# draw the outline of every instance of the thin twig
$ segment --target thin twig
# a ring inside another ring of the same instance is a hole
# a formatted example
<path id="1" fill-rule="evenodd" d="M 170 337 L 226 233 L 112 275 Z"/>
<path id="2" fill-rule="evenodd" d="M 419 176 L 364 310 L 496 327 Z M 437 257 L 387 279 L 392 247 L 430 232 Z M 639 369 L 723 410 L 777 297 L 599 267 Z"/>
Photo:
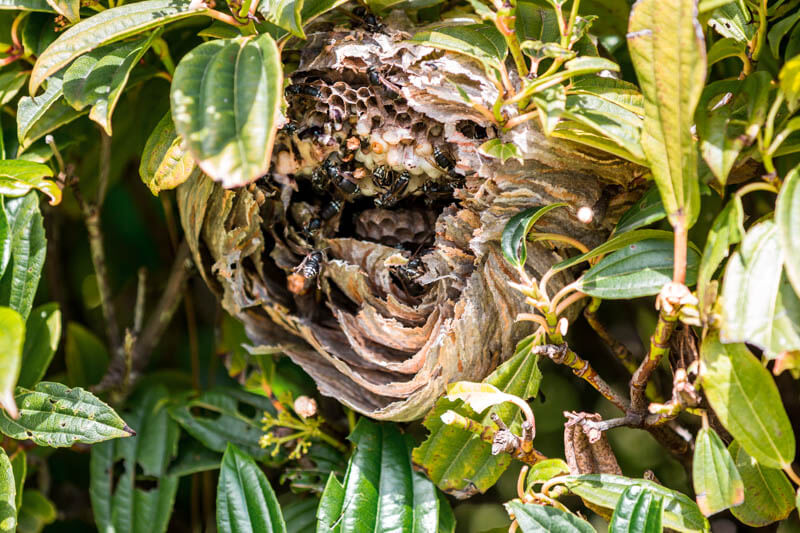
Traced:
<path id="1" fill-rule="evenodd" d="M 111 137 L 107 134 L 105 130 L 101 128 L 101 132 L 100 158 L 97 195 L 96 204 L 98 212 L 101 209 L 105 199 L 110 175 L 111 163 Z"/>
<path id="2" fill-rule="evenodd" d="M 642 414 L 647 409 L 647 397 L 645 391 L 651 376 L 663 357 L 669 350 L 669 340 L 675 328 L 677 320 L 677 313 L 671 314 L 665 306 L 660 312 L 655 331 L 650 340 L 650 347 L 648 353 L 634 373 L 630 382 L 630 394 L 632 409 Z"/>

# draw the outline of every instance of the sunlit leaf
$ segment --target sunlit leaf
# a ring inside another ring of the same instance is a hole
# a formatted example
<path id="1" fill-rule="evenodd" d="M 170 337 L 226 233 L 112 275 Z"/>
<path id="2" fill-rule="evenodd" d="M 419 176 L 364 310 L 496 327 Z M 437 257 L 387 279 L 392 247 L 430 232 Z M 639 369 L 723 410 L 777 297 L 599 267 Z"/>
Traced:
<path id="1" fill-rule="evenodd" d="M 787 104 L 792 111 L 797 109 L 800 98 L 800 55 L 788 60 L 779 73 L 780 89 L 786 98 Z"/>
<path id="2" fill-rule="evenodd" d="M 297 37 L 304 39 L 302 12 L 304 3 L 304 0 L 260 0 L 258 4 L 258 12 L 262 14 L 266 20 L 287 31 Z"/>
<path id="3" fill-rule="evenodd" d="M 791 283 L 797 295 L 800 295 L 800 233 L 798 229 L 800 225 L 800 167 L 794 167 L 785 178 L 778 196 L 775 212 L 775 221 L 778 228 L 778 236 L 784 255 L 785 253 L 784 265 L 787 277 Z"/>
<path id="4" fill-rule="evenodd" d="M 698 505 L 704 515 L 709 516 L 721 511 L 741 504 L 744 500 L 744 484 L 732 458 L 724 444 L 714 430 L 706 427 L 700 429 L 696 438 L 693 465 L 693 482 Z"/>
<path id="5" fill-rule="evenodd" d="M 14 533 L 17 528 L 17 521 L 16 488 L 12 465 L 5 451 L 0 447 L 0 532 L 5 533 Z"/>
<path id="6" fill-rule="evenodd" d="M 75 23 L 79 21 L 80 17 L 80 9 L 81 5 L 80 0 L 47 0 L 47 3 L 58 13 L 66 18 L 71 23 Z"/>
<path id="7" fill-rule="evenodd" d="M 6 305 L 16 310 L 24 319 L 28 318 L 38 286 L 44 262 L 47 244 L 44 233 L 42 216 L 39 210 L 39 199 L 34 191 L 20 198 L 8 198 L 4 200 L 10 235 L 10 260 L 0 280 L 0 305 Z"/>
<path id="8" fill-rule="evenodd" d="M 474 58 L 480 61 L 485 65 L 497 68 L 504 62 L 508 52 L 507 44 L 502 36 L 492 23 L 455 26 L 446 26 L 416 34 L 411 41 L 415 43 L 433 47 L 439 49 L 460 53 Z"/>
<path id="9" fill-rule="evenodd" d="M 642 198 L 627 210 L 620 218 L 615 229 L 617 235 L 637 229 L 649 225 L 666 218 L 666 213 L 657 187 L 651 187 L 642 197 Z"/>
<path id="10" fill-rule="evenodd" d="M 504 228 L 501 240 L 501 246 L 504 256 L 508 262 L 517 267 L 524 265 L 527 259 L 527 254 L 526 237 L 535 223 L 550 211 L 556 208 L 568 205 L 564 203 L 549 204 L 551 205 L 530 208 L 515 215 L 511 218 Z"/>
<path id="11" fill-rule="evenodd" d="M 660 533 L 662 529 L 663 497 L 639 485 L 632 485 L 627 487 L 620 497 L 609 524 L 609 533 Z"/>
<path id="12" fill-rule="evenodd" d="M 506 509 L 514 516 L 522 533 L 549 533 L 553 532 L 564 533 L 594 533 L 595 529 L 586 521 L 573 514 L 554 507 L 532 504 L 525 504 L 515 499 L 505 504 Z"/>
<path id="13" fill-rule="evenodd" d="M 282 95 L 282 68 L 279 51 L 275 42 L 268 34 L 254 38 L 243 38 L 209 41 L 195 48 L 184 57 L 176 68 L 171 88 L 172 115 L 177 133 L 183 138 L 199 167 L 214 180 L 221 181 L 225 187 L 242 186 L 264 175 L 269 167 Z"/>
<path id="14" fill-rule="evenodd" d="M 740 196 L 734 196 L 717 216 L 708 233 L 706 243 L 698 271 L 697 290 L 701 310 L 705 310 L 707 302 L 706 291 L 714 273 L 724 259 L 729 255 L 729 247 L 740 242 L 744 234 L 743 222 L 744 214 Z"/>
<path id="15" fill-rule="evenodd" d="M 526 483 L 527 491 L 530 491 L 534 485 L 548 481 L 552 478 L 556 477 L 560 475 L 569 473 L 569 468 L 566 462 L 561 459 L 546 459 L 538 462 L 529 469 L 526 479 Z"/>
<path id="16" fill-rule="evenodd" d="M 709 68 L 716 63 L 730 57 L 744 57 L 746 47 L 746 43 L 742 42 L 730 37 L 726 37 L 715 42 L 708 51 L 707 64 Z"/>
<path id="17" fill-rule="evenodd" d="M 672 241 L 674 237 L 672 232 L 661 230 L 644 229 L 630 231 L 616 235 L 604 243 L 584 254 L 578 255 L 558 263 L 552 267 L 556 271 L 560 271 L 578 264 L 615 251 L 638 242 L 649 239 L 655 239 Z"/>
<path id="18" fill-rule="evenodd" d="M 518 147 L 513 143 L 503 143 L 500 139 L 496 138 L 483 143 L 479 149 L 479 152 L 483 155 L 500 159 L 504 163 L 509 159 L 516 159 L 520 161 L 522 160 L 522 156 Z"/>
<path id="19" fill-rule="evenodd" d="M 751 24 L 751 17 L 749 12 L 745 7 L 744 2 L 730 1 L 719 7 L 712 12 L 708 22 L 708 24 L 724 37 L 731 38 L 741 42 L 745 42 L 749 41 L 754 37 L 756 24 Z"/>
<path id="20" fill-rule="evenodd" d="M 0 194 L 10 197 L 23 196 L 33 189 L 38 190 L 49 196 L 51 205 L 60 203 L 62 195 L 61 190 L 54 181 L 46 179 L 53 176 L 53 171 L 49 166 L 31 161 L 19 160 L 0 160 Z"/>
<path id="21" fill-rule="evenodd" d="M 514 400 L 514 396 L 504 393 L 491 384 L 487 383 L 458 382 L 447 385 L 447 399 L 452 402 L 462 401 L 473 410 L 477 413 L 481 413 L 490 407 L 495 405 Z"/>
<path id="22" fill-rule="evenodd" d="M 26 96 L 21 98 L 18 105 L 17 124 L 17 133 L 21 149 L 27 148 L 36 140 L 83 115 L 85 112 L 76 110 L 68 104 L 63 97 L 63 82 L 61 78 L 56 76 L 50 76 L 47 80 L 47 87 L 44 93 L 35 97 Z"/>
<path id="23" fill-rule="evenodd" d="M 782 403 L 780 394 L 770 373 L 747 348 L 744 344 L 722 344 L 716 333 L 711 333 L 704 339 L 701 349 L 702 370 L 700 374 L 705 395 L 723 425 L 750 456 L 766 467 L 779 468 L 791 464 L 795 455 L 795 440 L 791 425 Z"/>
<path id="24" fill-rule="evenodd" d="M 752 527 L 762 527 L 779 520 L 785 519 L 794 509 L 794 492 L 791 484 L 784 473 L 780 470 L 765 467 L 761 465 L 746 452 L 737 441 L 733 441 L 728 448 L 744 483 L 744 503 L 732 508 L 731 511 L 738 520 Z"/>
<path id="25" fill-rule="evenodd" d="M 188 179 L 194 171 L 196 166 L 193 158 L 187 149 L 181 137 L 176 134 L 171 115 L 168 113 L 161 119 L 147 139 L 139 169 L 142 180 L 150 189 L 153 194 L 157 195 L 162 190 L 173 189 Z"/>
<path id="26" fill-rule="evenodd" d="M 39 12 L 53 13 L 55 12 L 52 6 L 45 0 L 0 0 L 0 10 L 15 10 Z"/>
<path id="27" fill-rule="evenodd" d="M 14 392 L 20 371 L 23 346 L 25 338 L 25 323 L 19 313 L 8 307 L 0 307 L 0 406 L 13 418 L 17 418 L 18 412 L 14 397 Z"/>
<path id="28" fill-rule="evenodd" d="M 696 158 L 697 150 L 692 137 L 693 114 L 701 95 L 706 73 L 705 41 L 697 18 L 697 0 L 640 0 L 633 6 L 629 26 L 628 45 L 644 98 L 645 116 L 641 142 L 671 223 L 690 227 L 696 219 L 700 205 Z"/>

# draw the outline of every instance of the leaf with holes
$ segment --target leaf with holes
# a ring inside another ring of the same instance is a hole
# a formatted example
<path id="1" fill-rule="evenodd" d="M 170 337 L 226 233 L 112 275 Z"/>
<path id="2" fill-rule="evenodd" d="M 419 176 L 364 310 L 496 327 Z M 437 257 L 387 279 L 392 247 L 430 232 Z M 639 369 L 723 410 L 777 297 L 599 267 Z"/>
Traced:
<path id="1" fill-rule="evenodd" d="M 517 500 L 513 500 L 505 504 L 506 510 L 515 518 L 522 533 L 548 533 L 552 532 L 565 533 L 595 533 L 595 529 L 586 521 L 573 514 L 557 508 L 542 505 L 523 503 Z"/>
<path id="2" fill-rule="evenodd" d="M 761 465 L 746 452 L 737 441 L 733 441 L 728 449 L 742 478 L 744 486 L 744 503 L 732 508 L 731 511 L 738 520 L 752 527 L 762 527 L 774 522 L 785 519 L 794 509 L 794 491 L 791 484 L 784 473 L 780 470 L 766 467 Z"/>
<path id="3" fill-rule="evenodd" d="M 698 216 L 700 204 L 697 168 L 697 149 L 692 137 L 693 114 L 701 95 L 706 75 L 705 39 L 697 18 L 697 0 L 639 0 L 632 8 L 627 36 L 630 53 L 643 94 L 645 115 L 641 142 L 671 223 L 689 228 Z"/>
<path id="4" fill-rule="evenodd" d="M 611 253 L 586 272 L 576 283 L 576 289 L 594 297 L 606 299 L 627 299 L 658 294 L 663 287 L 671 281 L 674 261 L 673 242 L 657 239 L 641 241 Z M 693 248 L 689 248 L 687 255 L 686 285 L 692 286 L 696 279 L 700 256 Z"/>
<path id="5" fill-rule="evenodd" d="M 196 169 L 194 159 L 186 147 L 181 137 L 177 135 L 171 115 L 167 113 L 156 126 L 147 139 L 139 169 L 141 179 L 150 189 L 153 194 L 157 196 L 160 191 L 173 189 L 188 179 Z"/>
<path id="6" fill-rule="evenodd" d="M 49 166 L 36 162 L 21 160 L 1 160 L 0 165 L 0 194 L 10 197 L 16 197 L 23 196 L 34 188 L 49 196 L 51 206 L 60 203 L 62 195 L 61 190 L 54 181 L 46 179 L 53 176 L 53 171 Z"/>
<path id="7" fill-rule="evenodd" d="M 729 508 L 740 505 L 744 500 L 744 487 L 742 479 L 731 456 L 724 444 L 714 430 L 709 428 L 701 428 L 696 439 L 693 464 L 693 483 L 698 505 L 704 515 L 708 516 Z"/>
<path id="8" fill-rule="evenodd" d="M 166 24 L 174 21 L 203 13 L 206 9 L 202 4 L 195 8 L 191 2 L 183 0 L 146 0 L 146 1 L 127 4 L 102 11 L 72 26 L 59 36 L 37 59 L 32 71 L 29 86 L 29 94 L 36 94 L 38 88 L 46 80 L 51 80 L 53 75 L 78 57 L 97 48 Z"/>
<path id="9" fill-rule="evenodd" d="M 66 101 L 79 112 L 90 106 L 89 118 L 101 126 L 108 135 L 112 135 L 112 115 L 133 69 L 161 32 L 155 31 L 149 37 L 125 43 L 112 45 L 94 50 L 79 57 L 66 69 L 63 78 L 63 91 Z"/>
<path id="10" fill-rule="evenodd" d="M 271 532 L 278 533 L 286 533 L 286 527 L 282 513 L 275 494 L 266 477 L 252 457 L 238 450 L 234 445 L 229 443 L 222 459 L 217 490 L 216 511 L 217 530 L 221 533 Z"/>
<path id="11" fill-rule="evenodd" d="M 89 392 L 79 388 L 69 388 L 63 384 L 47 382 L 40 382 L 31 390 L 17 387 L 15 400 L 19 409 L 19 419 L 13 420 L 4 413 L 0 413 L 0 432 L 9 437 L 21 440 L 30 439 L 37 445 L 55 447 L 69 447 L 75 444 L 91 444 L 121 437 L 128 437 L 135 434 L 112 409 Z"/>
<path id="12" fill-rule="evenodd" d="M 503 231 L 501 239 L 501 246 L 503 254 L 507 261 L 517 268 L 523 267 L 527 259 L 527 254 L 526 237 L 536 222 L 553 209 L 567 206 L 567 203 L 556 203 L 545 206 L 529 208 L 513 216 L 506 225 Z"/>
<path id="13" fill-rule="evenodd" d="M 357 446 L 351 458 L 344 479 L 341 485 L 332 474 L 323 493 L 318 514 L 318 532 L 403 531 L 438 532 L 440 503 L 434 485 L 423 475 L 413 469 L 409 457 L 410 441 L 400 433 L 395 425 L 375 423 L 362 416 L 349 438 Z"/>
<path id="14" fill-rule="evenodd" d="M 224 187 L 242 186 L 263 176 L 268 170 L 280 107 L 283 78 L 280 56 L 276 43 L 268 34 L 253 38 L 242 38 L 210 41 L 200 45 L 185 56 L 176 68 L 171 88 L 171 108 L 176 131 L 185 141 L 200 168 L 212 178 L 223 183 Z"/>
<path id="15" fill-rule="evenodd" d="M 13 418 L 18 418 L 18 412 L 14 397 L 14 392 L 20 371 L 23 346 L 25 338 L 25 322 L 17 311 L 8 307 L 0 307 L 0 406 Z"/>
<path id="16" fill-rule="evenodd" d="M 464 497 L 488 490 L 499 478 L 511 462 L 511 458 L 507 454 L 491 455 L 491 445 L 470 432 L 442 423 L 441 417 L 445 412 L 452 410 L 466 417 L 471 418 L 484 425 L 492 424 L 489 411 L 480 416 L 462 402 L 454 402 L 442 397 L 426 417 L 423 425 L 431 431 L 426 440 L 413 451 L 413 462 L 420 468 L 445 492 Z M 529 345 L 495 370 L 483 383 L 490 384 L 504 393 L 514 395 L 524 400 L 536 396 L 542 373 L 538 369 L 538 356 L 532 354 Z M 492 409 L 508 426 L 518 432 L 522 420 L 518 408 L 511 404 L 505 403 Z"/>
<path id="17" fill-rule="evenodd" d="M 722 344 L 716 332 L 708 335 L 701 345 L 701 360 L 704 368 L 701 373 L 702 387 L 711 406 L 722 424 L 747 452 L 761 464 L 770 468 L 781 468 L 785 465 L 790 465 L 795 456 L 795 439 L 791 424 L 782 403 L 780 394 L 770 373 L 748 349 L 744 344 Z"/>
<path id="18" fill-rule="evenodd" d="M 100 531 L 114 531 L 118 533 L 132 533 L 144 531 L 163 533 L 167 528 L 178 485 L 179 477 L 168 472 L 169 462 L 176 456 L 180 429 L 167 413 L 168 391 L 164 385 L 152 385 L 139 390 L 131 403 L 132 410 L 125 413 L 126 419 L 137 428 L 138 434 L 128 439 L 108 442 L 92 447 L 90 466 L 90 494 L 95 521 Z M 147 490 L 140 485 L 143 480 L 155 481 Z M 115 466 L 120 459 L 122 466 L 121 473 Z"/>

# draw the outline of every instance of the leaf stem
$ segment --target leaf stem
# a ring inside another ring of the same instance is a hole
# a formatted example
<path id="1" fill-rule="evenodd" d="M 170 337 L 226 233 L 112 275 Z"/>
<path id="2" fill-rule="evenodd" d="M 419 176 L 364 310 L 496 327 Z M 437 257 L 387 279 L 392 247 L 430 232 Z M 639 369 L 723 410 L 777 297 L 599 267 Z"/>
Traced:
<path id="1" fill-rule="evenodd" d="M 791 464 L 785 464 L 781 466 L 783 470 L 786 474 L 792 481 L 796 485 L 800 486 L 800 478 L 794 470 Z"/>
<path id="2" fill-rule="evenodd" d="M 673 282 L 679 284 L 684 284 L 686 276 L 688 245 L 688 230 L 685 218 L 685 214 L 681 212 L 676 219 L 674 226 L 674 254 L 673 277 Z"/>
<path id="3" fill-rule="evenodd" d="M 250 21 L 244 22 L 239 21 L 234 17 L 232 16 L 213 9 L 208 9 L 203 13 L 211 18 L 235 27 L 239 28 L 247 25 Z"/>

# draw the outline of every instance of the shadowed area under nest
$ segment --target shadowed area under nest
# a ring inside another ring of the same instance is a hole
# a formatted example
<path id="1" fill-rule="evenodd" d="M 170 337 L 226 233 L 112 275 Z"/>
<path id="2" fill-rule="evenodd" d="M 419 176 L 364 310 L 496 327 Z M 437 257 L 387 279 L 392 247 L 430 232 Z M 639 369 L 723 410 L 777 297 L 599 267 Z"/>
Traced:
<path id="1" fill-rule="evenodd" d="M 459 90 L 490 109 L 499 91 L 480 64 L 466 57 L 406 42 L 415 31 L 399 16 L 379 25 L 318 23 L 307 30 L 308 41 L 294 43 L 302 56 L 286 90 L 287 116 L 274 144 L 271 173 L 246 188 L 229 190 L 203 176 L 181 185 L 178 196 L 182 221 L 193 255 L 208 285 L 221 298 L 224 308 L 242 321 L 252 342 L 285 352 L 315 379 L 321 392 L 373 418 L 403 421 L 422 417 L 453 380 L 480 380 L 510 355 L 529 326 L 515 323 L 516 314 L 531 310 L 508 284 L 517 277 L 500 252 L 500 235 L 509 218 L 526 208 L 566 201 L 570 206 L 550 212 L 536 225 L 538 231 L 567 234 L 591 247 L 605 240 L 619 215 L 640 194 L 642 169 L 596 150 L 545 137 L 531 120 L 505 133 L 468 105 Z M 523 159 L 505 162 L 479 154 L 479 146 L 495 137 L 518 144 Z M 529 245 L 527 269 L 538 278 L 563 255 L 545 245 Z M 592 208 L 593 220 L 584 224 L 575 217 L 580 208 Z M 564 272 L 550 284 L 555 291 L 573 278 Z"/>

